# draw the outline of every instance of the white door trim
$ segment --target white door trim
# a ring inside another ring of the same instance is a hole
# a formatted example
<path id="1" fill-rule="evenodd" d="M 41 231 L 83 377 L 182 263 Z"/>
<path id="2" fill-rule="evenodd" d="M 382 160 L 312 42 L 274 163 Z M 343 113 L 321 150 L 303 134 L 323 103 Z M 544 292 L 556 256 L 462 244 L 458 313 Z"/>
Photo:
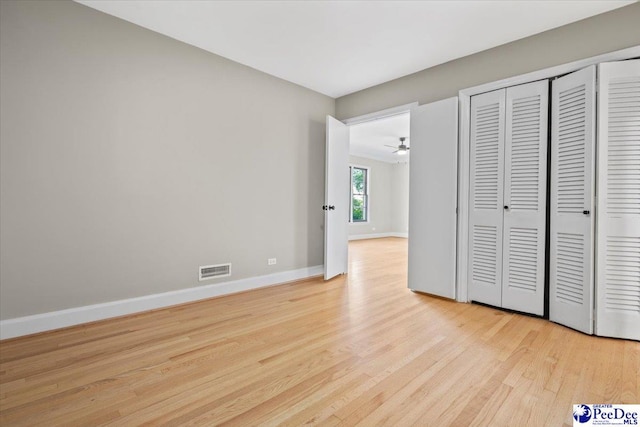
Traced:
<path id="1" fill-rule="evenodd" d="M 358 116 L 341 121 L 349 126 L 377 120 L 405 113 L 410 112 L 411 108 L 418 106 L 418 101 L 386 109 Z"/>
<path id="2" fill-rule="evenodd" d="M 468 226 L 469 216 L 469 185 L 470 123 L 470 102 L 471 96 L 490 91 L 558 76 L 572 72 L 597 63 L 629 59 L 640 56 L 640 46 L 632 47 L 544 69 L 465 89 L 459 91 L 460 112 L 459 147 L 459 177 L 458 205 L 459 209 L 458 222 L 458 239 L 457 246 L 458 268 L 457 301 L 468 302 L 468 262 L 469 230 Z"/>

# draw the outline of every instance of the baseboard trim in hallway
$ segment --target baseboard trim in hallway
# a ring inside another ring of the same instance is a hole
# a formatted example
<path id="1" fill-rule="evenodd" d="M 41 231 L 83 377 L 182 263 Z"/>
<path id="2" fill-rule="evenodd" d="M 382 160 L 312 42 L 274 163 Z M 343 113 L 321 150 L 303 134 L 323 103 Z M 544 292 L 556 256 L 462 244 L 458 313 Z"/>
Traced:
<path id="1" fill-rule="evenodd" d="M 348 239 L 349 241 L 360 240 L 374 239 L 381 238 L 393 237 L 404 238 L 408 238 L 408 233 L 392 232 L 386 233 L 365 234 L 355 235 L 350 235 Z"/>

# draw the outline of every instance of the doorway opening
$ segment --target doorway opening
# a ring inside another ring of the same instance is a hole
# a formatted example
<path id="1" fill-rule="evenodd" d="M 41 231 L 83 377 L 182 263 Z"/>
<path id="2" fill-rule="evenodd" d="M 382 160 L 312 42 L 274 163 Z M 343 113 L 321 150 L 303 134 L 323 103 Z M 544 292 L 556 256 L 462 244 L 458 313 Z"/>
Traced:
<path id="1" fill-rule="evenodd" d="M 371 209 L 367 217 L 369 221 L 360 221 L 370 228 L 376 214 L 374 207 L 374 187 L 367 193 L 358 188 L 350 193 L 349 159 L 350 133 L 361 128 L 369 121 L 383 123 L 382 119 L 391 119 L 399 115 L 409 123 L 409 129 L 388 137 L 398 138 L 399 145 L 380 143 L 389 155 L 410 157 L 410 170 L 406 169 L 406 185 L 401 181 L 403 191 L 409 190 L 409 179 L 412 185 L 406 196 L 408 202 L 405 230 L 411 237 L 408 242 L 408 287 L 414 291 L 429 293 L 451 299 L 455 298 L 457 187 L 458 117 L 458 98 L 454 97 L 420 106 L 416 103 L 388 110 L 384 114 L 376 113 L 364 118 L 348 120 L 344 124 L 331 117 L 327 118 L 326 192 L 325 235 L 325 280 L 347 272 L 348 257 L 345 249 L 349 239 L 349 224 L 349 212 L 354 213 L 349 208 L 349 197 L 359 197 L 357 203 L 362 206 L 368 200 Z M 375 179 L 375 169 L 351 167 L 363 176 L 366 169 L 371 184 Z M 377 230 L 370 229 L 358 236 L 365 238 L 391 236 L 370 233 Z M 338 204 L 342 201 L 346 201 L 345 209 L 340 213 Z M 409 167 L 393 157 L 393 164 Z M 386 206 L 389 210 L 392 204 L 397 205 L 391 197 Z M 346 254 L 337 259 L 335 253 Z M 401 151 L 407 151 L 411 153 L 397 154 Z M 358 213 L 358 219 L 366 217 Z M 395 233 L 393 229 L 386 233 Z"/>
<path id="2" fill-rule="evenodd" d="M 324 279 L 328 280 L 338 275 L 348 273 L 348 240 L 353 239 L 363 239 L 395 236 L 408 237 L 409 186 L 410 112 L 417 102 L 341 121 L 327 115 L 325 169 L 325 205 L 321 208 L 325 211 L 324 234 Z M 392 211 L 392 206 L 400 206 L 397 210 Z"/>
<path id="3" fill-rule="evenodd" d="M 350 142 L 349 151 L 350 201 L 348 232 L 349 240 L 356 240 L 387 237 L 408 237 L 409 205 L 409 176 L 411 139 L 410 134 L 410 111 L 405 111 L 396 114 L 349 125 Z"/>

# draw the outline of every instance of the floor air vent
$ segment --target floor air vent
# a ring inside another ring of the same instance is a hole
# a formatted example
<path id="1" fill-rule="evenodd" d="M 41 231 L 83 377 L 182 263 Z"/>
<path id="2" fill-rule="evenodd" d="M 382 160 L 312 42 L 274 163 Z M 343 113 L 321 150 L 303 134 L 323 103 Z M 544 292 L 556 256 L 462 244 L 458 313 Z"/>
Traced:
<path id="1" fill-rule="evenodd" d="M 231 275 L 231 263 L 214 265 L 204 266 L 199 267 L 199 280 L 201 281 L 211 279 L 213 278 L 226 277 Z"/>

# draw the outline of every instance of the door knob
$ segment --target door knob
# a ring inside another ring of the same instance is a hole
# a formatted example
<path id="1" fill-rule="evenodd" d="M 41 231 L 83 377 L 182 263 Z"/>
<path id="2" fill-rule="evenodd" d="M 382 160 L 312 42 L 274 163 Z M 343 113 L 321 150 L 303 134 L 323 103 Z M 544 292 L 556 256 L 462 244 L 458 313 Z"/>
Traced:
<path id="1" fill-rule="evenodd" d="M 588 210 L 584 210 L 583 213 L 585 215 L 589 215 L 590 213 L 590 211 Z"/>
<path id="2" fill-rule="evenodd" d="M 508 210 L 509 208 L 508 204 L 507 206 L 506 204 L 504 207 L 505 210 Z"/>
<path id="3" fill-rule="evenodd" d="M 330 210 L 335 210 L 335 206 L 333 205 L 329 205 L 328 208 Z"/>

